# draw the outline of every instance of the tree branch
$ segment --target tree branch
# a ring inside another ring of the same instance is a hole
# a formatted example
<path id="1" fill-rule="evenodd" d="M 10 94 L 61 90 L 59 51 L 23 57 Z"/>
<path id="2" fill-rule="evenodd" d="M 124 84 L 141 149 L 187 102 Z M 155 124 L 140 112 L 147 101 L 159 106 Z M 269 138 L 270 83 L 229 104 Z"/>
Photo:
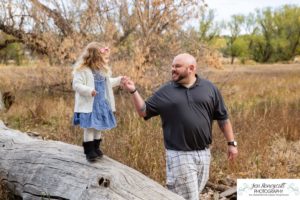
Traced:
<path id="1" fill-rule="evenodd" d="M 41 3 L 37 0 L 30 0 L 34 6 L 35 6 L 40 10 L 46 13 L 48 17 L 52 18 L 53 19 L 56 26 L 62 31 L 63 35 L 68 36 L 66 35 L 70 35 L 73 33 L 73 29 L 72 28 L 66 19 L 62 17 L 60 13 L 55 10 L 52 10 L 43 4 Z"/>

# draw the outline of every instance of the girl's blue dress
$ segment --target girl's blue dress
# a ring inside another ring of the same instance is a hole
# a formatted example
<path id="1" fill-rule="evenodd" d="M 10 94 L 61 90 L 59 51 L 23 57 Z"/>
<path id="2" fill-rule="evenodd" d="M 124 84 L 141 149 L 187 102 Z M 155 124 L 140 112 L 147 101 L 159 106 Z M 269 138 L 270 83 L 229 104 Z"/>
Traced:
<path id="1" fill-rule="evenodd" d="M 94 98 L 93 109 L 91 113 L 74 113 L 73 122 L 74 125 L 80 125 L 81 128 L 93 128 L 97 130 L 107 130 L 116 127 L 116 120 L 108 102 L 107 101 L 105 97 L 106 86 L 105 81 L 105 77 L 104 77 L 98 72 L 93 72 L 95 83 L 95 89 L 97 92 L 96 96 Z"/>

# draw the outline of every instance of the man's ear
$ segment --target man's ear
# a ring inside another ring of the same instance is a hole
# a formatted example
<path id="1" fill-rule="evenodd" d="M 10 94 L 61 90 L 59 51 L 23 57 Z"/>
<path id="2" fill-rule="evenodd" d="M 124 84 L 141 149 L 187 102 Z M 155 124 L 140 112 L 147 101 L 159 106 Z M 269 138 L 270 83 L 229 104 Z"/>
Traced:
<path id="1" fill-rule="evenodd" d="M 190 71 L 195 71 L 195 66 L 192 64 L 190 65 L 189 66 Z"/>

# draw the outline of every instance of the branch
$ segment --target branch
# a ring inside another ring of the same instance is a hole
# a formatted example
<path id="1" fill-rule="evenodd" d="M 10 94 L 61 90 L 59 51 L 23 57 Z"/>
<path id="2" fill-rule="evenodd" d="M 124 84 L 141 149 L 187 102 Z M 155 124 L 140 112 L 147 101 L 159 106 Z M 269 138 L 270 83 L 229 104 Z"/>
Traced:
<path id="1" fill-rule="evenodd" d="M 5 25 L 4 22 L 0 22 L 0 30 L 9 35 L 11 35 L 17 38 L 18 42 L 20 42 L 27 45 L 29 48 L 34 50 L 38 52 L 39 53 L 46 55 L 49 55 L 48 49 L 46 45 L 47 43 L 43 38 L 38 36 L 37 34 L 31 33 L 25 33 L 23 30 L 14 28 L 13 26 Z"/>
<path id="2" fill-rule="evenodd" d="M 69 22 L 64 18 L 61 15 L 58 11 L 54 10 L 52 10 L 43 4 L 41 3 L 37 0 L 30 0 L 32 3 L 34 5 L 40 10 L 43 12 L 45 12 L 47 16 L 53 19 L 56 26 L 62 31 L 63 35 L 67 36 L 72 34 L 73 32 L 73 31 L 72 27 L 71 27 Z"/>

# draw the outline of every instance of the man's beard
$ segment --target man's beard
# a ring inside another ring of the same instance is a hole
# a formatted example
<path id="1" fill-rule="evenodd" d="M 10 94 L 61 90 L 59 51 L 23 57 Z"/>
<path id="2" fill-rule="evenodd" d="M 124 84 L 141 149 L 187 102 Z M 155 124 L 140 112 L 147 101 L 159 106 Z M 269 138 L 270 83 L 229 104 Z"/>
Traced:
<path id="1" fill-rule="evenodd" d="M 185 72 L 179 75 L 178 76 L 177 80 L 175 80 L 176 83 L 180 83 L 180 81 L 187 77 L 188 77 L 188 73 L 186 70 Z"/>
<path id="2" fill-rule="evenodd" d="M 185 78 L 187 76 L 181 75 L 179 75 L 177 80 L 174 81 L 178 83 Z"/>

